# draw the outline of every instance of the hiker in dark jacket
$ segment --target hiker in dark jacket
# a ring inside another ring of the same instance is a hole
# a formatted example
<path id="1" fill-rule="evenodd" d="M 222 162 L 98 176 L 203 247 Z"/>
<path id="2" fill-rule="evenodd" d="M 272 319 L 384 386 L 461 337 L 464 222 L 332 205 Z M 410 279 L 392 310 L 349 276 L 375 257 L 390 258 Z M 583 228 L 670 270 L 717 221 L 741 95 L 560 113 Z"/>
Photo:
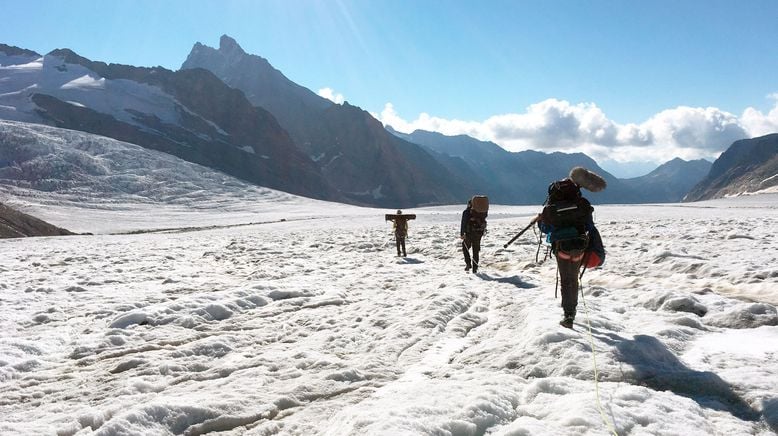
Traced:
<path id="1" fill-rule="evenodd" d="M 583 187 L 593 192 L 598 192 L 606 187 L 605 180 L 593 173 L 580 167 L 576 167 L 571 172 L 570 177 L 553 183 L 549 187 L 547 200 L 542 212 L 535 219 L 541 232 L 547 235 L 547 241 L 551 243 L 551 250 L 557 261 L 560 290 L 562 298 L 563 319 L 559 322 L 563 327 L 572 328 L 577 309 L 579 285 L 579 274 L 583 265 L 592 263 L 597 265 L 601 264 L 604 259 L 589 259 L 589 256 L 597 256 L 591 253 L 591 239 L 596 232 L 599 241 L 599 234 L 594 225 L 592 214 L 594 209 L 586 198 L 581 195 L 580 188 Z"/>
<path id="2" fill-rule="evenodd" d="M 462 241 L 462 249 L 466 266 L 464 271 L 472 270 L 473 273 L 477 273 L 479 265 L 479 256 L 481 239 L 484 233 L 485 219 L 482 225 L 474 222 L 472 210 L 472 202 L 469 200 L 467 206 L 462 215 L 460 230 L 460 238 Z M 472 262 L 469 250 L 472 246 Z"/>

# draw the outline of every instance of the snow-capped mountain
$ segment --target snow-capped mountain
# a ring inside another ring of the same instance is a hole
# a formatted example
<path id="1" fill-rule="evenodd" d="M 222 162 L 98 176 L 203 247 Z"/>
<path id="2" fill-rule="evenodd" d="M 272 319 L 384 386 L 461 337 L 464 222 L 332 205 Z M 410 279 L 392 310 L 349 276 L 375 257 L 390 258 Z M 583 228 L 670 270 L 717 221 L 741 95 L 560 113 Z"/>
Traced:
<path id="1" fill-rule="evenodd" d="M 737 141 L 732 144 L 713 164 L 708 175 L 686 195 L 685 201 L 692 201 L 741 195 L 759 192 L 778 192 L 778 134 L 771 134 L 761 137 Z"/>
<path id="2" fill-rule="evenodd" d="M 198 69 L 173 72 L 160 67 L 143 68 L 90 61 L 67 49 L 55 50 L 44 56 L 35 57 L 34 53 L 0 47 L 3 56 L 0 60 L 0 119 L 41 123 L 99 134 L 158 150 L 222 171 L 253 183 L 311 197 L 337 199 L 337 195 L 323 178 L 316 164 L 298 148 L 269 112 L 251 105 L 241 92 L 230 88 L 208 71 Z"/>
<path id="3" fill-rule="evenodd" d="M 345 196 L 353 201 L 390 207 L 400 207 L 430 203 L 448 203 L 464 201 L 475 191 L 471 182 L 441 165 L 419 146 L 402 140 L 386 132 L 380 122 L 365 111 L 347 103 L 335 104 L 292 82 L 262 57 L 246 53 L 233 38 L 223 35 L 218 50 L 197 42 L 182 66 L 184 70 L 196 68 L 208 69 L 229 85 L 242 91 L 252 103 L 269 110 L 311 158 L 318 162 L 325 177 Z"/>
<path id="4" fill-rule="evenodd" d="M 0 66 L 19 65 L 26 64 L 40 58 L 40 55 L 34 51 L 21 48 L 0 43 Z"/>

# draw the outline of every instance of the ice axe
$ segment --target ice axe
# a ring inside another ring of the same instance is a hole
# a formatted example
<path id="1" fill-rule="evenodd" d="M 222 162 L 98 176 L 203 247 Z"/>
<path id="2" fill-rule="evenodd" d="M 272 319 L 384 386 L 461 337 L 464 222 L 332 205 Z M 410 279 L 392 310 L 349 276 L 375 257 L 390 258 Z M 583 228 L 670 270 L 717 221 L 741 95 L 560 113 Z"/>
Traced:
<path id="1" fill-rule="evenodd" d="M 509 241 L 505 244 L 503 246 L 504 250 L 506 248 L 528 230 L 536 223 L 538 218 L 536 217 L 534 218 L 533 218 L 531 222 L 523 229 Z"/>

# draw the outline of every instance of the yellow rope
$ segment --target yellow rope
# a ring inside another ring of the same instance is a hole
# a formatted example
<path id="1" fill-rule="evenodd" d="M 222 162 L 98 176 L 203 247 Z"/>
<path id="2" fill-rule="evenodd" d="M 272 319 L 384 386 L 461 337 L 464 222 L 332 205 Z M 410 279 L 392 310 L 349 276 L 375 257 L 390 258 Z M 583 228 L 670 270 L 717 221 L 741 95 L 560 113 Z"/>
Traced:
<path id="1" fill-rule="evenodd" d="M 603 422 L 613 435 L 618 436 L 617 432 L 614 425 L 606 416 L 602 406 L 599 388 L 598 374 L 598 370 L 596 358 L 596 353 L 591 324 L 589 317 L 588 308 L 584 296 L 583 287 L 581 290 L 581 295 L 585 310 L 585 314 L 588 327 L 589 338 L 592 351 L 592 356 L 594 368 L 594 377 L 596 397 L 598 409 Z"/>

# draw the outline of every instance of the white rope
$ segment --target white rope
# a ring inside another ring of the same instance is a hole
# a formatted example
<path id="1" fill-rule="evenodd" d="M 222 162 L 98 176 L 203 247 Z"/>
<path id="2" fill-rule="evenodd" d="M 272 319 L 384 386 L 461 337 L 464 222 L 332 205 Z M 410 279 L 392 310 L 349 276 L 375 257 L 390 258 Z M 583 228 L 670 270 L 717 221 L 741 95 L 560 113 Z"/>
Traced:
<path id="1" fill-rule="evenodd" d="M 583 287 L 581 287 L 581 295 L 585 311 L 584 310 L 587 323 L 589 340 L 592 351 L 592 357 L 594 369 L 594 380 L 597 404 L 602 421 L 613 435 L 618 436 L 618 434 L 612 421 L 608 420 L 602 406 L 598 380 L 599 376 L 596 357 L 596 353 L 591 324 L 589 316 L 588 306 L 584 297 Z"/>

